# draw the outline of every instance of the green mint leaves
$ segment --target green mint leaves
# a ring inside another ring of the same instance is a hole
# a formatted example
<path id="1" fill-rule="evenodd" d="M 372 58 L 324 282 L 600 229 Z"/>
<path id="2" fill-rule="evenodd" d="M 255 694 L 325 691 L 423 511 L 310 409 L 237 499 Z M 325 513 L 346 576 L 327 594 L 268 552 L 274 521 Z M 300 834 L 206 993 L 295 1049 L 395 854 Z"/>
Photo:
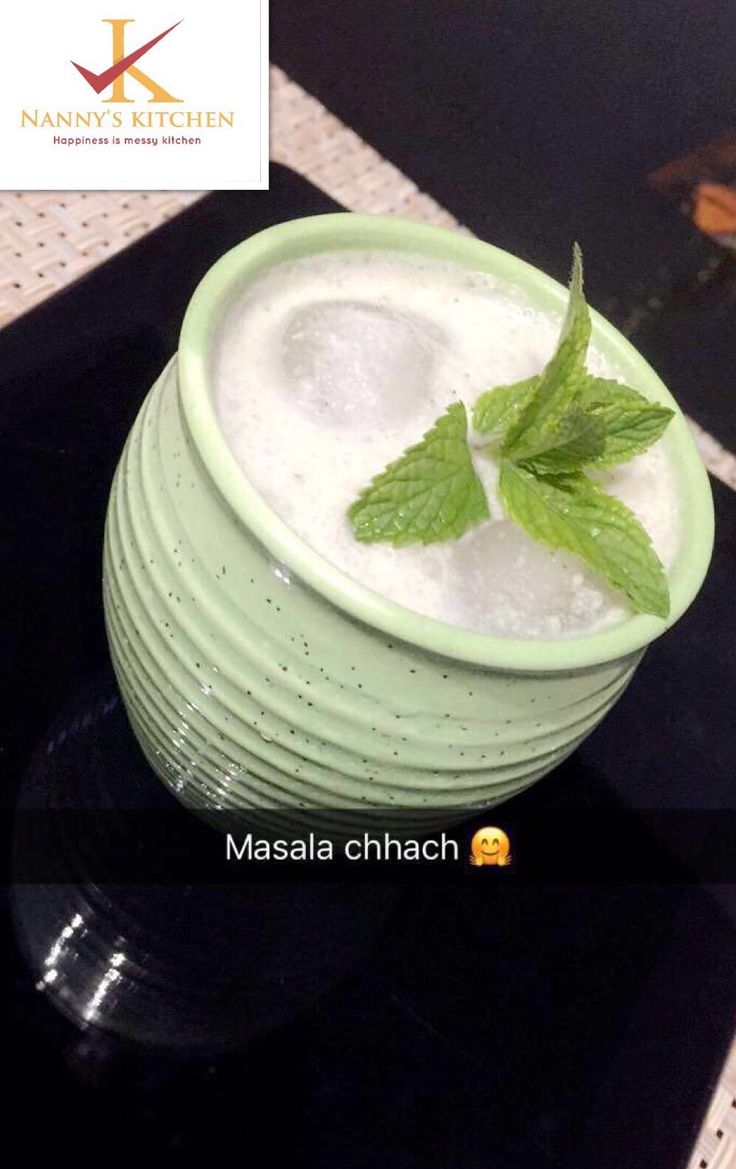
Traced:
<path id="1" fill-rule="evenodd" d="M 507 461 L 502 464 L 499 483 L 500 494 L 508 514 L 534 538 L 554 548 L 560 548 L 577 555 L 604 578 L 613 588 L 625 593 L 635 610 L 666 616 L 669 609 L 668 586 L 664 570 L 643 527 L 623 503 L 602 491 L 591 479 L 580 473 L 541 475 L 522 465 Z"/>
<path id="2" fill-rule="evenodd" d="M 490 517 L 484 490 L 474 468 L 467 440 L 467 418 L 464 404 L 452 403 L 422 439 L 372 480 L 349 509 L 348 514 L 357 538 L 364 542 L 388 542 L 398 546 L 414 543 L 428 544 L 460 536 L 470 527 Z"/>
<path id="3" fill-rule="evenodd" d="M 481 451 L 499 464 L 499 495 L 507 514 L 535 539 L 575 554 L 615 589 L 625 594 L 634 609 L 666 618 L 669 611 L 669 592 L 665 574 L 647 533 L 631 511 L 585 474 L 585 469 L 606 470 L 643 452 L 662 435 L 674 412 L 649 401 L 627 385 L 589 375 L 584 365 L 592 326 L 583 291 L 582 256 L 575 245 L 567 311 L 556 351 L 542 373 L 515 384 L 500 386 L 481 395 L 472 409 L 473 430 L 488 441 Z M 384 541 L 397 546 L 453 539 L 490 516 L 484 490 L 475 471 L 467 438 L 467 418 L 464 404 L 453 403 L 419 442 L 372 480 L 347 512 L 357 539 L 367 542 Z"/>

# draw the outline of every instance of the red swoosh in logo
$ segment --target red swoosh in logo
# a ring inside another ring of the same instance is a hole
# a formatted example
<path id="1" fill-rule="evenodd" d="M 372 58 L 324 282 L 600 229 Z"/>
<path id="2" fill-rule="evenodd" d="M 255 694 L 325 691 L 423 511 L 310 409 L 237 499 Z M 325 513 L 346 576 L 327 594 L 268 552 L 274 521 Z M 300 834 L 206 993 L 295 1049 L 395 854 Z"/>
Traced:
<path id="1" fill-rule="evenodd" d="M 97 74 L 75 62 L 71 62 L 81 75 L 90 85 L 97 94 L 101 92 L 141 58 L 146 53 L 182 22 L 178 21 L 167 29 L 136 50 L 130 53 L 101 73 Z"/>

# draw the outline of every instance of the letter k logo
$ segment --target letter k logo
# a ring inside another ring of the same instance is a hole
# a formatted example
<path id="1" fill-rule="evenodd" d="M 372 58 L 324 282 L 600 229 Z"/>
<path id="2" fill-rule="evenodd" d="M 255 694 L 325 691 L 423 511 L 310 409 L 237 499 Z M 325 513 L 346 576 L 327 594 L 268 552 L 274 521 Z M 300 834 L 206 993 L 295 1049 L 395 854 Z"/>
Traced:
<path id="1" fill-rule="evenodd" d="M 125 25 L 135 22 L 130 19 L 113 19 L 105 18 L 104 22 L 112 25 L 112 65 L 98 74 L 72 61 L 73 65 L 94 90 L 98 94 L 112 84 L 112 94 L 105 101 L 111 103 L 120 103 L 134 101 L 125 95 L 124 80 L 126 74 L 145 87 L 151 94 L 150 102 L 178 102 L 182 100 L 172 95 L 136 66 L 136 62 L 181 23 L 180 21 L 165 30 L 137 49 L 125 55 Z"/>

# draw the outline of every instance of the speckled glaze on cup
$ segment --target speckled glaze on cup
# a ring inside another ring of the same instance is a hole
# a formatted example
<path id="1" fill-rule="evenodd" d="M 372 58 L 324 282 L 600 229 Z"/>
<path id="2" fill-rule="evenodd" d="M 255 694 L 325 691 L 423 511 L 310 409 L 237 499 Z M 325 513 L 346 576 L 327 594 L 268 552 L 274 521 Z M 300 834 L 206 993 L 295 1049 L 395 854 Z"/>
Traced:
<path id="1" fill-rule="evenodd" d="M 438 257 L 489 272 L 522 288 L 542 310 L 563 310 L 568 293 L 562 286 L 517 258 L 472 238 L 394 218 L 341 214 L 296 220 L 258 233 L 226 254 L 199 283 L 184 320 L 178 352 L 150 391 L 129 437 L 112 488 L 106 527 L 104 586 L 106 621 L 115 670 L 135 733 L 154 770 L 185 803 L 202 810 L 237 808 L 331 810 L 408 808 L 437 825 L 458 809 L 477 809 L 504 800 L 550 771 L 594 728 L 624 690 L 647 645 L 682 615 L 702 584 L 712 550 L 713 512 L 707 476 L 680 410 L 665 435 L 681 494 L 682 549 L 670 575 L 672 606 L 668 622 L 643 614 L 591 636 L 552 641 L 503 639 L 464 631 L 412 612 L 359 585 L 306 545 L 269 507 L 240 470 L 218 427 L 209 373 L 214 332 L 225 308 L 242 287 L 274 263 L 332 248 L 390 248 Z M 594 312 L 593 342 L 647 397 L 677 407 L 647 363 L 612 326 Z"/>

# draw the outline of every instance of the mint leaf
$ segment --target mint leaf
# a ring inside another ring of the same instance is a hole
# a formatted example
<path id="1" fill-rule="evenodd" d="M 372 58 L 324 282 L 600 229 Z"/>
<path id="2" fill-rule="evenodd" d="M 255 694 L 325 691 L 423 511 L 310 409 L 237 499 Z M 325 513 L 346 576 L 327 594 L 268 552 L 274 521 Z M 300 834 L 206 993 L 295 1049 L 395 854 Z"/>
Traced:
<path id="1" fill-rule="evenodd" d="M 530 457 L 557 444 L 553 434 L 577 397 L 585 375 L 585 359 L 591 331 L 591 322 L 583 291 L 582 257 L 578 244 L 574 248 L 569 300 L 561 334 L 555 353 L 543 372 L 535 391 L 510 429 L 503 444 L 503 453 L 514 459 Z"/>
<path id="2" fill-rule="evenodd" d="M 642 525 L 623 503 L 605 493 L 583 474 L 575 473 L 551 477 L 535 475 L 530 469 L 506 461 L 502 464 L 499 482 L 500 494 L 508 514 L 534 538 L 554 548 L 564 549 L 577 555 L 604 578 L 613 588 L 624 593 L 636 610 L 666 618 L 669 611 L 669 593 L 665 572 Z"/>
<path id="3" fill-rule="evenodd" d="M 670 409 L 653 403 L 629 387 L 608 379 L 587 377 L 577 400 L 581 409 L 602 421 L 605 428 L 605 441 L 602 449 L 591 461 L 591 465 L 602 468 L 607 468 L 629 460 L 647 449 L 660 438 L 675 412 Z"/>
<path id="4" fill-rule="evenodd" d="M 598 460 L 602 455 L 606 441 L 606 429 L 603 421 L 595 415 L 586 415 L 578 407 L 574 407 L 560 422 L 557 433 L 557 444 L 531 458 L 523 464 L 537 474 L 550 474 L 580 470 L 584 466 Z"/>
<path id="5" fill-rule="evenodd" d="M 587 374 L 580 388 L 578 399 L 579 404 L 585 411 L 606 408 L 613 406 L 619 406 L 624 403 L 630 406 L 647 406 L 651 404 L 642 394 L 623 383 L 610 379 Z"/>
<path id="6" fill-rule="evenodd" d="M 480 395 L 474 404 L 472 417 L 473 429 L 480 434 L 501 438 L 520 415 L 522 410 L 530 400 L 540 381 L 539 374 L 517 383 L 499 386 Z"/>
<path id="7" fill-rule="evenodd" d="M 399 546 L 415 543 L 427 544 L 460 536 L 464 531 L 489 516 L 485 492 L 474 468 L 467 440 L 467 417 L 464 404 L 457 402 L 450 405 L 419 443 L 413 446 L 372 480 L 347 511 L 357 539 L 363 542 L 383 541 Z"/>

